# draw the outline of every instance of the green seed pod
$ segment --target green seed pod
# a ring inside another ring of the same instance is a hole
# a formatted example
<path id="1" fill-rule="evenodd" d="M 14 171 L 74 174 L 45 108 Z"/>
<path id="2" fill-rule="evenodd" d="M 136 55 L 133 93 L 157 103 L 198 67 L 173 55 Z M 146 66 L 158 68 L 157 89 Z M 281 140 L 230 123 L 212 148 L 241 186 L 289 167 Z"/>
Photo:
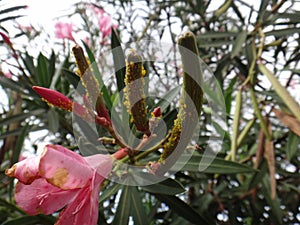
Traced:
<path id="1" fill-rule="evenodd" d="M 143 77 L 145 76 L 146 72 L 143 67 L 142 62 L 142 57 L 134 51 L 131 51 L 127 58 L 126 66 L 125 85 L 126 85 L 125 90 L 125 95 L 126 99 L 124 103 L 128 111 L 132 117 L 132 121 L 135 125 L 138 131 L 142 132 L 148 136 L 150 135 L 149 121 L 146 108 L 145 99 L 144 89 L 145 82 Z"/>
<path id="2" fill-rule="evenodd" d="M 183 150 L 184 150 L 190 141 L 193 135 L 196 126 L 198 122 L 198 119 L 201 113 L 203 101 L 203 92 L 201 86 L 200 86 L 203 82 L 203 78 L 201 64 L 198 53 L 195 36 L 191 32 L 187 32 L 179 37 L 178 43 L 182 61 L 183 71 L 183 78 L 182 93 L 180 98 L 179 107 L 179 111 L 169 138 L 163 146 L 163 153 L 162 153 L 159 161 L 164 162 L 167 157 L 178 147 L 179 151 L 178 157 Z M 175 158 L 172 160 L 176 160 L 176 156 Z"/>
<path id="3" fill-rule="evenodd" d="M 190 113 L 197 113 L 198 117 L 201 113 L 203 101 L 203 91 L 200 85 L 203 84 L 203 80 L 202 69 L 195 37 L 193 33 L 187 32 L 179 37 L 178 43 L 183 67 L 183 90 L 182 104 L 186 104 L 188 108 L 184 110 Z M 187 94 L 195 106 L 190 107 L 192 111 L 189 111 L 189 107 L 187 98 L 186 94 Z M 197 112 L 194 111 L 195 108 Z"/>
<path id="4" fill-rule="evenodd" d="M 99 85 L 97 79 L 96 80 L 91 70 L 91 68 L 88 62 L 85 57 L 83 50 L 79 45 L 77 45 L 72 48 L 72 50 L 76 60 L 76 63 L 78 67 L 79 71 L 78 73 L 81 79 L 83 85 L 86 89 L 88 97 L 91 98 L 95 98 L 98 96 L 99 92 Z M 93 103 L 95 103 L 96 99 L 94 99 Z"/>
<path id="5" fill-rule="evenodd" d="M 105 104 L 102 94 L 100 90 L 98 81 L 95 77 L 89 63 L 85 57 L 83 49 L 78 45 L 77 45 L 72 48 L 73 54 L 74 54 L 79 71 L 78 73 L 81 79 L 82 83 L 86 90 L 89 101 L 92 106 L 94 106 L 98 116 L 106 118 L 109 122 L 110 123 L 111 123 L 109 113 Z"/>

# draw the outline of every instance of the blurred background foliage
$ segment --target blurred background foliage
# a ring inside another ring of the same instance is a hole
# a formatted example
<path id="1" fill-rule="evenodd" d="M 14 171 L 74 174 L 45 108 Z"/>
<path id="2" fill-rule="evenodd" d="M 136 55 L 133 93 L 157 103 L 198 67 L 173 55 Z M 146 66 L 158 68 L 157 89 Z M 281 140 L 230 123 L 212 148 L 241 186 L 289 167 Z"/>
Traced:
<path id="1" fill-rule="evenodd" d="M 83 1 L 72 6 L 73 12 L 64 16 L 77 24 L 73 31 L 84 35 L 76 38 L 85 39 L 94 55 L 102 74 L 107 74 L 113 66 L 105 59 L 106 52 L 121 44 L 125 51 L 131 47 L 128 43 L 133 42 L 139 43 L 135 48 L 144 52 L 144 58 L 150 58 L 154 49 L 147 49 L 148 39 L 171 43 L 175 45 L 179 34 L 188 29 L 196 35 L 200 56 L 214 74 L 222 90 L 226 107 L 226 120 L 227 128 L 218 126 L 219 132 L 225 132 L 222 148 L 213 164 L 201 173 L 196 166 L 211 134 L 208 105 L 204 102 L 204 111 L 201 117 L 201 130 L 198 144 L 199 148 L 188 164 L 171 178 L 161 183 L 144 187 L 131 187 L 109 182 L 100 197 L 99 224 L 300 224 L 300 150 L 299 90 L 300 72 L 299 60 L 300 56 L 300 21 L 299 0 L 264 0 L 251 2 L 239 0 L 218 1 L 214 0 L 154 1 L 95 1 L 91 4 Z M 5 170 L 21 158 L 38 153 L 45 143 L 61 144 L 75 150 L 78 148 L 73 131 L 71 114 L 47 105 L 31 90 L 34 85 L 51 88 L 71 97 L 79 82 L 73 57 L 70 51 L 75 42 L 67 39 L 56 39 L 53 45 L 49 45 L 51 36 L 42 36 L 46 31 L 33 27 L 22 27 L 22 19 L 17 17 L 27 14 L 23 6 L 6 7 L 0 0 L 1 63 L 0 68 L 1 102 L 0 109 L 0 163 L 1 167 L 0 208 L 0 223 L 4 225 L 21 224 L 53 224 L 57 215 L 45 216 L 28 216 L 15 205 L 13 198 L 14 181 L 4 175 Z M 167 63 L 147 63 L 147 70 L 151 77 L 158 80 L 159 85 L 151 88 L 153 92 L 167 94 L 173 84 L 180 84 L 180 64 L 174 58 L 167 58 Z M 117 33 L 104 34 L 97 16 L 90 6 L 102 9 L 111 17 Z M 175 104 L 167 106 L 164 112 L 165 121 L 172 123 L 176 109 Z M 112 99 L 114 98 L 114 78 L 105 80 Z M 8 23 L 13 24 L 17 32 L 12 33 L 6 28 Z M 23 45 L 13 45 L 21 38 Z M 286 96 L 291 93 L 292 98 Z"/>

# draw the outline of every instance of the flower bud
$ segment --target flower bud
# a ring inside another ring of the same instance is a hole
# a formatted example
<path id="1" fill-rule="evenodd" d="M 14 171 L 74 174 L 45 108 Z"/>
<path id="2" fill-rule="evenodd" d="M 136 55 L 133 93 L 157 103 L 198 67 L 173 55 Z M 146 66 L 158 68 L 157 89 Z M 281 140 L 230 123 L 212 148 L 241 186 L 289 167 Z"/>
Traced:
<path id="1" fill-rule="evenodd" d="M 37 86 L 33 86 L 33 90 L 42 98 L 42 100 L 49 104 L 54 106 L 68 111 L 72 111 L 73 103 L 71 100 L 61 93 L 57 91 L 42 87 Z"/>

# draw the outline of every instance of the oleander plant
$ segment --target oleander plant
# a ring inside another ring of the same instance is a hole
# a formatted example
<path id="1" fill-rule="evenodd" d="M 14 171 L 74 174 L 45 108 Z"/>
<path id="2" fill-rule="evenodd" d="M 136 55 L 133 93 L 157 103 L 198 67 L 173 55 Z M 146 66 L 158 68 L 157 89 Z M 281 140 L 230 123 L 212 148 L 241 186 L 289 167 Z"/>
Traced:
<path id="1" fill-rule="evenodd" d="M 249 3 L 243 0 L 151 1 L 83 1 L 73 4 L 63 17 L 54 19 L 53 35 L 44 27 L 22 23 L 28 12 L 27 6 L 9 6 L 5 0 L 0 0 L 0 91 L 1 95 L 0 118 L 0 223 L 4 225 L 25 224 L 62 225 L 149 224 L 300 224 L 300 94 L 299 46 L 300 40 L 300 13 L 297 9 L 299 2 L 292 0 L 262 0 Z"/>

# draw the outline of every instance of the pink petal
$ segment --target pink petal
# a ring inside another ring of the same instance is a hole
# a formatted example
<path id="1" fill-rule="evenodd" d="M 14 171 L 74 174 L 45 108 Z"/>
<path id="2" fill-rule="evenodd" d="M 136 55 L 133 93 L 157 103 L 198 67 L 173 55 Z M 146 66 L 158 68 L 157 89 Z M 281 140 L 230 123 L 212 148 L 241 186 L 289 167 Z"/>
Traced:
<path id="1" fill-rule="evenodd" d="M 44 179 L 40 178 L 33 181 L 31 185 L 25 185 L 19 182 L 17 183 L 15 191 L 15 200 L 18 206 L 31 215 L 35 215 L 41 213 L 46 214 L 50 214 L 62 208 L 66 205 L 71 201 L 72 201 L 78 192 L 78 190 L 62 190 L 50 184 Z"/>
<path id="2" fill-rule="evenodd" d="M 103 37 L 105 37 L 111 34 L 112 20 L 110 16 L 106 14 L 103 14 L 99 19 L 98 24 L 99 22 L 99 28 L 102 33 Z"/>
<path id="3" fill-rule="evenodd" d="M 21 182 L 25 184 L 29 184 L 33 182 L 39 175 L 38 170 L 40 159 L 39 157 L 31 157 L 33 158 L 28 158 L 21 161 L 15 164 L 9 169 L 8 168 L 5 172 L 5 174 L 11 177 L 15 177 Z"/>
<path id="4" fill-rule="evenodd" d="M 86 157 L 85 158 L 85 159 L 90 166 L 95 169 L 99 176 L 100 175 L 103 179 L 106 178 L 110 173 L 111 172 L 114 161 L 113 157 L 110 155 L 109 155 L 98 154 Z"/>
<path id="5" fill-rule="evenodd" d="M 81 156 L 61 146 L 55 145 L 47 145 L 45 151 L 41 157 L 39 169 L 40 171 L 40 175 L 45 178 L 50 183 L 55 186 L 65 190 L 72 189 L 81 188 L 87 185 L 87 182 L 92 178 L 93 174 L 93 170 Z"/>
<path id="6" fill-rule="evenodd" d="M 12 74 L 9 72 L 3 74 L 9 79 L 13 78 L 12 77 Z"/>
<path id="7" fill-rule="evenodd" d="M 66 39 L 64 38 L 74 41 L 74 38 L 72 34 L 73 30 L 73 25 L 70 23 L 65 23 L 57 22 L 55 25 L 55 34 L 57 38 Z"/>
<path id="8" fill-rule="evenodd" d="M 101 183 L 101 178 L 95 173 L 91 182 L 86 188 L 82 189 L 74 201 L 67 206 L 61 213 L 57 222 L 56 221 L 56 225 L 93 225 L 97 224 L 98 216 L 98 204 L 99 190 Z"/>
<path id="9" fill-rule="evenodd" d="M 49 144 L 44 148 L 49 149 L 50 149 L 50 148 L 54 150 L 58 151 L 63 154 L 69 157 L 73 158 L 79 162 L 79 163 L 88 165 L 85 159 L 80 155 L 60 145 L 53 145 Z"/>

